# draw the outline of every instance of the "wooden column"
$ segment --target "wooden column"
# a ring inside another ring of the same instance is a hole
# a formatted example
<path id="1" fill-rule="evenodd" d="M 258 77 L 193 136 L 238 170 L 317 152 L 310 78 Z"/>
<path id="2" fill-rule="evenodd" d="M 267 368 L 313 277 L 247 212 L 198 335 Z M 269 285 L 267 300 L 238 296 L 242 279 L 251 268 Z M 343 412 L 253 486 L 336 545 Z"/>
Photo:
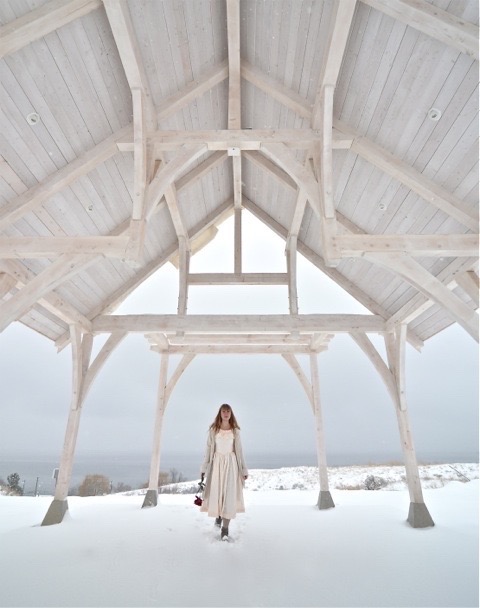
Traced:
<path id="1" fill-rule="evenodd" d="M 316 431 L 316 439 L 320 489 L 317 505 L 320 510 L 336 507 L 334 503 L 329 490 L 326 450 L 324 435 L 323 420 L 321 409 L 319 383 L 319 379 L 317 353 L 310 354 L 310 366 L 312 386 L 312 391 Z"/>
<path id="2" fill-rule="evenodd" d="M 395 407 L 405 465 L 407 482 L 410 498 L 410 506 L 407 520 L 413 528 L 420 528 L 434 526 L 433 520 L 424 502 L 418 467 L 413 439 L 407 408 L 405 382 L 405 354 L 407 325 L 402 323 L 395 329 L 395 333 L 385 337 L 388 358 L 395 382 L 396 388 L 396 394 Z"/>
<path id="3" fill-rule="evenodd" d="M 156 506 L 158 502 L 158 480 L 160 469 L 161 437 L 164 413 L 167 405 L 167 380 L 169 357 L 168 352 L 163 352 L 161 357 L 160 371 L 157 398 L 157 407 L 154 427 L 152 451 L 150 468 L 149 485 L 142 507 L 147 507 Z"/>
<path id="4" fill-rule="evenodd" d="M 70 326 L 70 336 L 72 351 L 72 398 L 65 436 L 64 445 L 59 468 L 59 473 L 55 490 L 54 498 L 42 522 L 42 526 L 60 523 L 68 509 L 67 497 L 73 464 L 74 455 L 80 420 L 81 412 L 84 396 L 83 386 L 86 371 L 90 357 L 93 340 L 92 334 L 86 334 L 82 341 L 81 329 L 77 326 Z"/>
<path id="5" fill-rule="evenodd" d="M 89 389 L 99 371 L 115 348 L 126 336 L 126 332 L 116 332 L 111 335 L 100 351 L 91 365 L 89 366 L 93 342 L 93 334 L 87 333 L 82 337 L 80 326 L 70 325 L 70 340 L 72 347 L 72 398 L 65 436 L 64 445 L 60 462 L 58 479 L 56 485 L 54 498 L 42 522 L 42 526 L 61 523 L 68 508 L 68 503 L 67 499 L 73 464 L 82 408 L 84 402 Z"/>

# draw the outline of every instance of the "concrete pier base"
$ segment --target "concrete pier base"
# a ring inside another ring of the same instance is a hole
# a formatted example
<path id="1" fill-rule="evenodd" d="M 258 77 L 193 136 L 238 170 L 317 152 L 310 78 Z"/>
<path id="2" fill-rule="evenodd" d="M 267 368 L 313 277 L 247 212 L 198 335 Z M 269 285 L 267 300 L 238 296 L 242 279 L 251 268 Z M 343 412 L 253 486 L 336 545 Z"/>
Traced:
<path id="1" fill-rule="evenodd" d="M 146 494 L 142 506 L 142 508 L 150 507 L 154 507 L 157 506 L 158 502 L 158 491 L 156 490 L 152 490 L 148 489 Z"/>
<path id="2" fill-rule="evenodd" d="M 54 499 L 51 504 L 42 522 L 42 526 L 58 524 L 62 522 L 65 515 L 68 510 L 68 500 L 62 500 Z"/>
<path id="3" fill-rule="evenodd" d="M 334 508 L 335 506 L 330 491 L 320 491 L 317 503 L 318 509 L 322 510 L 325 509 Z"/>
<path id="4" fill-rule="evenodd" d="M 435 525 L 431 516 L 425 504 L 423 503 L 417 503 L 411 502 L 410 504 L 408 516 L 407 520 L 410 525 L 415 528 L 419 528 L 430 527 Z"/>

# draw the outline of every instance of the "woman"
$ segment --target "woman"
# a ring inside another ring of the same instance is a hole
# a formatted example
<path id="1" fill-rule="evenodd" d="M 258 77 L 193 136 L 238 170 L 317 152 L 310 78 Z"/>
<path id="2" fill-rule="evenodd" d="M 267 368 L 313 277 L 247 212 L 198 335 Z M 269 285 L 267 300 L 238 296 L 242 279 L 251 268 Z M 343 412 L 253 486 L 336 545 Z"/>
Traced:
<path id="1" fill-rule="evenodd" d="M 222 404 L 214 421 L 209 429 L 204 461 L 201 468 L 201 480 L 206 480 L 201 511 L 207 512 L 210 517 L 216 517 L 215 524 L 221 528 L 220 540 L 228 540 L 228 528 L 230 520 L 235 518 L 236 514 L 245 511 L 243 492 L 244 481 L 248 478 L 248 471 L 243 456 L 240 435 L 240 429 L 230 405 Z"/>

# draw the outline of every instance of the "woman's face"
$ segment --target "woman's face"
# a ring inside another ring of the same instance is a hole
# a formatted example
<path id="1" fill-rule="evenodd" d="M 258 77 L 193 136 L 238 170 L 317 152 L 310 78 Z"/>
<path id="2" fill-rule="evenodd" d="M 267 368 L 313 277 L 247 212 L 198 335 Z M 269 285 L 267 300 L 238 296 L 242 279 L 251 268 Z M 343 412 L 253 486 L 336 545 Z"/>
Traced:
<path id="1" fill-rule="evenodd" d="M 221 411 L 221 415 L 222 421 L 229 421 L 231 417 L 231 410 L 227 408 L 222 408 Z"/>

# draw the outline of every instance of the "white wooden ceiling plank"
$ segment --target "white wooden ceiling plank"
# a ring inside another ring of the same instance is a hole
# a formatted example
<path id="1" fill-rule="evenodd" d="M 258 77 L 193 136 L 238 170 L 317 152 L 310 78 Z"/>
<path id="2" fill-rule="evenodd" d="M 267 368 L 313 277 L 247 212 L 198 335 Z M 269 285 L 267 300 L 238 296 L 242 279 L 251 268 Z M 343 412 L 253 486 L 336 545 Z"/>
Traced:
<path id="1" fill-rule="evenodd" d="M 39 138 L 45 134 L 48 138 L 48 133 L 43 129 L 40 133 L 32 126 L 27 123 L 26 117 L 21 114 L 15 102 L 0 83 L 0 92 L 2 100 L 2 109 L 11 116 L 11 121 L 2 121 L 2 126 L 3 134 L 27 162 L 36 179 L 40 181 L 48 175 L 55 171 L 57 167 L 44 148 Z"/>
<path id="2" fill-rule="evenodd" d="M 361 0 L 377 10 L 383 11 L 392 17 L 405 23 L 410 27 L 415 28 L 445 44 L 453 46 L 462 52 L 478 60 L 479 56 L 478 45 L 479 34 L 478 27 L 454 16 L 438 8 L 423 0 Z"/>
<path id="3" fill-rule="evenodd" d="M 57 32 L 58 37 L 67 54 L 68 60 L 72 64 L 71 69 L 62 71 L 67 76 L 79 78 L 80 93 L 88 93 L 90 110 L 89 125 L 92 118 L 101 118 L 103 123 L 108 125 L 109 132 L 116 132 L 126 124 L 125 118 L 121 119 L 117 114 L 117 105 L 113 97 L 114 93 L 106 85 L 100 66 L 97 61 L 96 54 L 86 32 L 83 21 L 72 23 L 68 29 L 63 29 Z M 77 95 L 76 99 L 81 99 L 81 95 Z M 54 54 L 58 57 L 59 53 Z"/>
<path id="4" fill-rule="evenodd" d="M 122 127 L 130 124 L 132 115 L 132 107 L 130 90 L 114 38 L 111 34 L 111 29 L 105 11 L 98 11 L 93 18 L 84 18 L 81 23 L 91 47 L 92 55 L 91 65 L 95 74 L 98 72 L 104 84 L 100 87 L 100 91 L 105 90 L 110 99 L 119 122 Z M 94 60 L 97 66 L 95 67 Z"/>
<path id="5" fill-rule="evenodd" d="M 18 220 L 27 210 L 30 211 L 36 206 L 45 202 L 50 198 L 71 184 L 77 178 L 87 173 L 97 165 L 116 153 L 116 147 L 115 142 L 118 136 L 125 134 L 130 130 L 128 126 L 127 130 L 118 133 L 96 146 L 91 150 L 48 177 L 41 182 L 12 201 L 2 208 L 0 216 L 0 225 Z"/>
<path id="6" fill-rule="evenodd" d="M 397 158 L 384 149 L 365 138 L 360 137 L 354 139 L 351 150 L 361 155 L 367 160 L 388 173 L 409 187 L 423 198 L 475 231 L 478 221 L 473 215 L 473 211 L 458 200 L 451 194 L 418 171 Z M 339 129 L 345 131 L 341 123 L 337 121 L 334 125 Z"/>
<path id="7" fill-rule="evenodd" d="M 23 47 L 57 29 L 73 20 L 77 19 L 102 6 L 101 0 L 70 0 L 66 2 L 62 0 L 51 0 L 51 1 L 7 24 L 0 28 L 0 57 L 16 52 Z"/>
<path id="8" fill-rule="evenodd" d="M 94 138 L 97 143 L 112 134 L 111 126 L 96 93 L 92 88 L 90 76 L 85 70 L 81 56 L 91 56 L 92 52 L 89 45 L 78 50 L 73 37 L 73 30 L 77 28 L 69 26 L 68 30 L 62 38 L 55 32 L 45 37 L 45 43 L 55 61 L 67 88 L 82 119 L 87 127 L 92 133 Z"/>
<path id="9" fill-rule="evenodd" d="M 38 136 L 43 146 L 46 150 L 51 160 L 55 163 L 56 167 L 60 167 L 67 161 L 75 159 L 75 154 L 68 140 L 64 135 L 56 120 L 21 59 L 18 53 L 0 64 L 0 79 L 6 91 L 15 98 L 15 105 L 18 111 L 18 119 L 21 125 L 27 125 L 27 116 L 35 111 L 40 117 L 40 121 L 30 130 L 34 137 Z M 2 92 L 2 100 L 7 98 Z"/>
<path id="10" fill-rule="evenodd" d="M 42 91 L 45 98 L 50 107 L 55 114 L 58 123 L 71 142 L 77 156 L 87 149 L 100 142 L 108 133 L 96 133 L 89 130 L 81 111 L 81 106 L 77 104 L 75 98 L 69 88 L 58 65 L 47 44 L 45 38 L 34 43 L 22 51 L 25 57 L 25 62 L 30 74 L 36 82 L 38 88 Z"/>

